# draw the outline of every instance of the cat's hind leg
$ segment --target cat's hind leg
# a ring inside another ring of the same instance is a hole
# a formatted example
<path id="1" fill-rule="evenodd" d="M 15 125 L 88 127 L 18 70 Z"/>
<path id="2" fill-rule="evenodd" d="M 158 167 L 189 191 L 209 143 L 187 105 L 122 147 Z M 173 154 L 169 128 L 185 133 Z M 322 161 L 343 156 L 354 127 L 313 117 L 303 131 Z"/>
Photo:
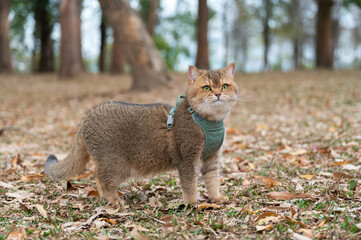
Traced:
<path id="1" fill-rule="evenodd" d="M 117 189 L 120 184 L 126 180 L 129 176 L 129 172 L 124 169 L 118 169 L 121 167 L 117 166 L 117 167 L 106 165 L 104 160 L 104 162 L 97 162 L 95 174 L 95 178 L 96 184 L 100 197 L 104 198 L 111 204 L 116 207 L 121 207 L 119 208 L 124 209 L 124 201 L 119 197 Z"/>

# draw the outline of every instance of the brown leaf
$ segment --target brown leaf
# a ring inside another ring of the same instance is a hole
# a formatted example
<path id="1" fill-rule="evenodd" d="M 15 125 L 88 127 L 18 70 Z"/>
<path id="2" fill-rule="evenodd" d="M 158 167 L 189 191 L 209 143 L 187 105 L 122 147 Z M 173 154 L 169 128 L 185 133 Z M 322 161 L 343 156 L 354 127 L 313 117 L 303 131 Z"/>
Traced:
<path id="1" fill-rule="evenodd" d="M 114 224 L 118 223 L 113 219 L 103 218 L 99 219 L 102 220 L 114 225 Z"/>
<path id="2" fill-rule="evenodd" d="M 309 227 L 307 225 L 303 223 L 291 218 L 287 216 L 283 216 L 283 217 L 286 221 L 298 224 L 302 226 L 303 227 Z"/>
<path id="3" fill-rule="evenodd" d="M 263 184 L 267 187 L 269 188 L 277 186 L 281 186 L 282 184 L 281 182 L 274 180 L 272 180 L 272 179 L 261 176 L 257 176 L 254 178 L 262 180 Z"/>
<path id="4" fill-rule="evenodd" d="M 88 196 L 94 196 L 98 197 L 99 195 L 98 191 L 96 190 L 92 190 L 88 192 L 87 195 Z"/>
<path id="5" fill-rule="evenodd" d="M 302 193 L 296 194 L 294 194 L 286 192 L 271 192 L 267 194 L 268 197 L 277 200 L 288 200 L 297 198 L 301 198 L 303 199 L 308 198 L 313 199 L 312 197 L 307 194 Z"/>
<path id="6" fill-rule="evenodd" d="M 266 212 L 265 212 L 257 217 L 254 221 L 257 222 L 262 219 L 266 217 L 272 216 L 277 217 L 279 216 L 276 212 L 268 211 Z"/>
<path id="7" fill-rule="evenodd" d="M 44 218 L 48 218 L 48 215 L 46 211 L 42 205 L 36 204 L 34 205 L 38 211 Z"/>
<path id="8" fill-rule="evenodd" d="M 7 175 L 17 171 L 17 169 L 16 168 L 13 168 L 6 170 L 0 173 L 0 176 Z"/>
<path id="9" fill-rule="evenodd" d="M 20 157 L 20 154 L 16 154 L 18 155 L 16 156 L 11 160 L 11 164 L 12 168 L 18 168 L 16 167 L 21 166 L 22 161 Z"/>
<path id="10" fill-rule="evenodd" d="M 345 173 L 341 172 L 334 172 L 333 175 L 333 179 L 336 181 L 341 180 L 343 178 L 353 178 L 353 177 Z"/>
<path id="11" fill-rule="evenodd" d="M 257 225 L 256 227 L 256 231 L 258 231 L 256 232 L 269 230 L 273 229 L 273 226 L 269 224 L 270 225 L 262 226 Z"/>
<path id="12" fill-rule="evenodd" d="M 311 167 L 309 162 L 307 158 L 303 156 L 299 157 L 294 160 L 295 165 L 296 165 L 300 167 Z"/>
<path id="13" fill-rule="evenodd" d="M 341 166 L 347 164 L 347 162 L 345 161 L 340 161 L 332 163 L 332 166 Z"/>
<path id="14" fill-rule="evenodd" d="M 6 240 L 21 240 L 26 238 L 26 231 L 22 228 L 16 228 L 14 229 L 6 235 Z"/>
<path id="15" fill-rule="evenodd" d="M 131 236 L 136 240 L 147 240 L 148 238 L 139 232 L 138 227 L 135 227 L 130 233 Z"/>
<path id="16" fill-rule="evenodd" d="M 220 207 L 220 206 L 215 204 L 203 203 L 204 204 L 200 204 L 198 207 L 199 210 L 208 209 L 219 209 Z"/>
<path id="17" fill-rule="evenodd" d="M 304 175 L 300 175 L 298 176 L 304 179 L 310 180 L 316 176 L 313 175 L 308 174 Z"/>
<path id="18" fill-rule="evenodd" d="M 302 228 L 297 231 L 301 233 L 302 233 L 306 236 L 312 239 L 314 238 L 313 234 L 311 229 Z"/>
<path id="19" fill-rule="evenodd" d="M 35 181 L 40 180 L 44 178 L 44 174 L 42 173 L 40 174 L 35 174 L 23 176 L 21 177 L 20 181 L 25 182 Z"/>

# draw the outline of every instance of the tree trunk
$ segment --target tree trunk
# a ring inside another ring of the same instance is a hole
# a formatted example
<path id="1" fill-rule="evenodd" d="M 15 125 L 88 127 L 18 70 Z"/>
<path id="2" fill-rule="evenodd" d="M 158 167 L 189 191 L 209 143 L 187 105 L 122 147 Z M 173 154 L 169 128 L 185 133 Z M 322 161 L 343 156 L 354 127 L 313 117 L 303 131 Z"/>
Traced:
<path id="1" fill-rule="evenodd" d="M 102 16 L 101 19 L 100 29 L 101 37 L 101 41 L 99 58 L 98 63 L 99 72 L 104 72 L 105 70 L 105 62 L 106 56 L 105 58 L 106 52 L 106 40 L 107 34 L 106 32 L 107 28 L 104 20 L 104 16 Z"/>
<path id="2" fill-rule="evenodd" d="M 151 37 L 152 36 L 153 36 L 155 26 L 157 22 L 157 11 L 159 4 L 159 0 L 150 0 L 149 5 L 147 21 L 147 30 Z"/>
<path id="3" fill-rule="evenodd" d="M 209 69 L 209 60 L 208 39 L 207 37 L 208 33 L 208 20 L 209 16 L 208 11 L 207 0 L 199 0 L 198 3 L 198 11 L 197 32 L 197 48 L 196 67 L 198 68 L 205 69 Z"/>
<path id="4" fill-rule="evenodd" d="M 224 1 L 222 17 L 222 21 L 224 38 L 224 45 L 225 53 L 224 62 L 224 66 L 227 66 L 229 63 L 229 48 L 230 42 L 228 18 L 227 18 L 229 13 L 228 6 L 228 1 Z"/>
<path id="5" fill-rule="evenodd" d="M 81 21 L 80 17 L 81 9 L 81 0 L 62 0 L 60 7 L 60 13 L 61 35 L 60 58 L 60 69 L 59 73 L 60 77 L 72 77 L 81 72 L 84 71 L 84 67 L 82 58 L 81 47 Z"/>
<path id="6" fill-rule="evenodd" d="M 303 26 L 301 18 L 301 13 L 300 4 L 298 0 L 294 0 L 290 2 L 291 6 L 290 7 L 290 14 L 291 22 L 293 30 L 292 38 L 293 48 L 293 65 L 294 69 L 301 69 L 302 67 L 302 46 Z"/>
<path id="7" fill-rule="evenodd" d="M 133 79 L 132 89 L 137 90 L 149 90 L 153 87 L 163 85 L 171 79 L 169 74 L 157 48 L 155 46 L 150 35 L 146 30 L 142 22 L 142 21 L 132 8 L 127 0 L 99 0 L 102 9 L 107 22 L 113 29 L 119 38 L 119 42 L 120 42 L 126 58 L 131 67 L 131 72 Z"/>
<path id="8" fill-rule="evenodd" d="M 332 27 L 332 21 L 331 14 L 333 2 L 332 0 L 318 0 L 317 24 L 316 33 L 317 31 L 316 40 L 316 68 L 333 68 L 333 50 Z"/>
<path id="9" fill-rule="evenodd" d="M 268 59 L 268 55 L 270 44 L 270 30 L 269 21 L 271 17 L 272 13 L 272 3 L 269 1 L 271 0 L 264 0 L 265 12 L 262 25 L 263 25 L 263 32 L 264 50 L 264 70 L 268 70 L 269 66 Z"/>
<path id="10" fill-rule="evenodd" d="M 113 33 L 113 39 L 112 60 L 110 72 L 113 74 L 121 74 L 125 72 L 125 61 L 124 52 L 121 47 L 121 43 L 118 36 L 114 30 Z"/>
<path id="11" fill-rule="evenodd" d="M 13 71 L 12 58 L 9 40 L 10 38 L 9 29 L 10 31 L 10 21 L 9 23 L 8 17 L 10 9 L 10 1 L 8 0 L 1 0 L 0 3 L 0 73 L 12 73 Z"/>
<path id="12" fill-rule="evenodd" d="M 53 24 L 50 18 L 49 7 L 49 0 L 38 0 L 34 5 L 34 9 L 33 9 L 35 21 L 35 28 L 34 32 L 35 40 L 40 39 L 40 58 L 39 65 L 35 67 L 35 70 L 41 72 L 54 72 L 54 60 L 53 41 L 51 37 L 52 32 L 53 28 Z"/>

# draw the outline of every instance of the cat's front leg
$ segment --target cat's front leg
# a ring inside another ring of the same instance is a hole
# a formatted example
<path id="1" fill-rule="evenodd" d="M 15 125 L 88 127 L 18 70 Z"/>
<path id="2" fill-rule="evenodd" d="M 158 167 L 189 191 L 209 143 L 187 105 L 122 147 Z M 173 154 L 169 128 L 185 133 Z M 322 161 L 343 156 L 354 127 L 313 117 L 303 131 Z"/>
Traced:
<path id="1" fill-rule="evenodd" d="M 189 162 L 191 161 L 187 162 L 183 162 L 178 165 L 178 170 L 180 178 L 181 185 L 183 193 L 183 198 L 185 203 L 188 204 L 196 204 L 198 199 L 197 190 L 197 175 L 196 166 L 195 162 Z"/>
<path id="2" fill-rule="evenodd" d="M 203 160 L 201 171 L 205 184 L 206 189 L 209 197 L 212 202 L 216 202 L 221 203 L 225 202 L 229 199 L 226 197 L 221 195 L 219 188 L 220 181 L 219 176 L 219 161 L 221 149 L 216 152 L 208 158 Z"/>

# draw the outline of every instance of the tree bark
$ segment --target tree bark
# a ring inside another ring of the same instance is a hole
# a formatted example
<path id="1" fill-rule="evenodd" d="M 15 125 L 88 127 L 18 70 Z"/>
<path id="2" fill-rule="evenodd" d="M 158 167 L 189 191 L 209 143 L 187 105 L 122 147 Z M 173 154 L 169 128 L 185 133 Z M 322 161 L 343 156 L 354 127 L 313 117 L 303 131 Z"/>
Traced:
<path id="1" fill-rule="evenodd" d="M 99 0 L 102 9 L 107 22 L 113 29 L 119 38 L 123 50 L 128 63 L 130 64 L 133 81 L 132 88 L 134 90 L 149 90 L 154 87 L 162 85 L 171 79 L 169 74 L 157 48 L 155 46 L 150 35 L 146 30 L 142 22 L 142 21 L 132 8 L 127 0 Z"/>
<path id="2" fill-rule="evenodd" d="M 316 68 L 333 68 L 333 50 L 332 27 L 332 22 L 331 13 L 333 4 L 333 0 L 318 0 L 317 24 L 316 29 L 317 34 L 316 37 Z"/>
<path id="3" fill-rule="evenodd" d="M 105 23 L 104 16 L 102 16 L 101 19 L 100 29 L 101 37 L 101 41 L 99 58 L 98 63 L 99 72 L 103 72 L 105 71 L 106 47 L 106 40 L 107 34 L 106 32 L 107 28 Z"/>
<path id="4" fill-rule="evenodd" d="M 53 29 L 53 24 L 50 18 L 49 7 L 49 0 L 38 0 L 34 3 L 34 7 L 35 29 L 34 33 L 35 39 L 35 43 L 38 38 L 40 41 L 40 60 L 38 64 L 35 68 L 36 71 L 43 72 L 54 72 L 54 60 L 53 41 L 51 36 Z"/>
<path id="5" fill-rule="evenodd" d="M 268 59 L 268 55 L 270 43 L 270 30 L 269 21 L 271 17 L 272 13 L 272 3 L 269 1 L 271 0 L 264 0 L 265 12 L 262 25 L 263 25 L 263 33 L 264 51 L 264 70 L 268 70 L 269 66 Z"/>
<path id="6" fill-rule="evenodd" d="M 157 11 L 159 4 L 159 0 L 148 0 L 150 1 L 149 4 L 148 14 L 147 21 L 147 30 L 151 37 L 154 33 L 154 29 L 157 22 Z"/>
<path id="7" fill-rule="evenodd" d="M 112 60 L 110 72 L 113 74 L 120 74 L 125 73 L 125 62 L 124 51 L 122 50 L 121 43 L 118 36 L 114 30 L 113 32 L 113 41 L 112 56 Z"/>
<path id="8" fill-rule="evenodd" d="M 65 78 L 72 77 L 81 72 L 84 71 L 84 67 L 81 50 L 81 21 L 80 17 L 81 9 L 81 0 L 62 0 L 60 7 L 60 13 L 61 35 L 60 58 L 60 67 L 59 76 Z"/>
<path id="9" fill-rule="evenodd" d="M 10 1 L 8 0 L 1 0 L 0 3 L 0 73 L 13 73 L 12 57 L 11 52 L 9 38 L 10 40 L 10 23 L 8 19 L 8 17 L 10 9 Z"/>
<path id="10" fill-rule="evenodd" d="M 208 23 L 209 15 L 208 11 L 207 0 L 199 0 L 198 3 L 198 11 L 197 32 L 197 51 L 196 64 L 195 64 L 197 68 L 205 69 L 209 69 L 209 59 L 208 38 Z"/>

